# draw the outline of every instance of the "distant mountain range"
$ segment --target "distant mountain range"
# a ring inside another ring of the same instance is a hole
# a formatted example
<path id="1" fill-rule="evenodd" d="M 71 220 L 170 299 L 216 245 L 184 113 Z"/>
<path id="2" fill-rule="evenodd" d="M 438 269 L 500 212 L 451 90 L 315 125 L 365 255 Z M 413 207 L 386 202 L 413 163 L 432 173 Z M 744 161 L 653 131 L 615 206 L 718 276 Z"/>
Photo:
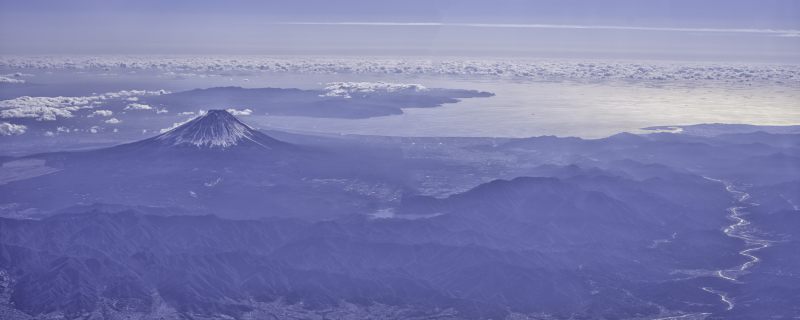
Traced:
<path id="1" fill-rule="evenodd" d="M 644 135 L 622 134 L 595 140 L 549 137 L 518 139 L 416 138 L 307 136 L 255 131 L 225 111 L 213 110 L 162 134 L 133 143 L 89 151 L 49 153 L 3 160 L 3 171 L 15 172 L 0 184 L 0 204 L 6 217 L 0 219 L 0 319 L 42 319 L 62 316 L 69 319 L 168 319 L 265 318 L 533 319 L 702 317 L 744 319 L 797 314 L 798 280 L 792 271 L 800 262 L 792 253 L 796 251 L 800 146 L 796 135 L 759 132 L 706 136 L 666 133 Z M 723 231 L 734 223 L 731 207 L 746 213 L 748 236 L 775 241 L 754 254 L 763 258 L 745 273 L 734 272 L 749 259 L 741 253 L 749 244 Z M 721 296 L 735 303 L 730 311 Z M 752 197 L 743 201 L 739 188 Z"/>

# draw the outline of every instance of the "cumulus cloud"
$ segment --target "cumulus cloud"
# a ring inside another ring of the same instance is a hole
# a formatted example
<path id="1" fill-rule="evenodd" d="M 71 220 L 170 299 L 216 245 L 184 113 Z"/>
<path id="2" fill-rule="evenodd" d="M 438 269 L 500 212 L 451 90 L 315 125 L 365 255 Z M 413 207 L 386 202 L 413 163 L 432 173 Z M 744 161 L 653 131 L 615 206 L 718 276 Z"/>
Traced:
<path id="1" fill-rule="evenodd" d="M 400 92 L 417 92 L 429 90 L 425 86 L 418 84 L 392 83 L 380 82 L 333 82 L 326 84 L 325 90 L 326 92 L 320 96 L 331 97 L 337 97 L 350 98 L 354 95 L 365 95 L 375 93 Z"/>
<path id="2" fill-rule="evenodd" d="M 173 123 L 173 125 L 168 128 L 164 128 L 160 130 L 160 133 L 165 133 L 170 131 L 194 119 L 195 118 L 191 118 L 186 120 L 185 121 Z"/>
<path id="3" fill-rule="evenodd" d="M 124 90 L 117 92 L 111 92 L 103 94 L 88 96 L 66 97 L 62 96 L 54 97 L 38 97 L 24 96 L 12 99 L 0 101 L 0 118 L 33 118 L 40 121 L 53 121 L 59 118 L 69 118 L 74 116 L 73 112 L 82 109 L 92 109 L 104 101 L 121 99 L 126 97 L 137 96 L 158 95 L 168 93 L 165 91 Z"/>
<path id="4" fill-rule="evenodd" d="M 44 136 L 51 137 L 55 136 L 55 133 L 51 131 L 46 131 L 44 134 Z"/>
<path id="5" fill-rule="evenodd" d="M 151 91 L 143 90 L 124 90 L 116 92 L 106 93 L 102 95 L 108 99 L 119 99 L 131 97 L 152 96 L 161 95 L 170 93 L 170 92 L 162 89 L 162 90 Z"/>
<path id="6" fill-rule="evenodd" d="M 36 97 L 25 96 L 12 99 L 0 101 L 0 117 L 5 118 L 33 118 L 40 121 L 53 121 L 60 117 L 65 118 L 73 117 L 73 112 L 83 108 L 89 108 L 88 104 L 91 102 L 91 98 L 87 97 Z"/>
<path id="7" fill-rule="evenodd" d="M 24 134 L 27 130 L 27 126 L 23 125 L 14 124 L 7 122 L 0 122 L 0 135 L 4 136 L 19 135 Z"/>
<path id="8" fill-rule="evenodd" d="M 219 176 L 218 178 L 212 181 L 206 182 L 205 181 L 204 186 L 209 187 L 213 187 L 220 183 L 222 180 L 221 176 L 220 178 Z"/>
<path id="9" fill-rule="evenodd" d="M 150 106 L 151 105 L 136 103 L 132 103 L 130 104 L 129 104 L 123 109 L 128 110 L 150 110 L 154 108 Z"/>
<path id="10" fill-rule="evenodd" d="M 110 124 L 118 124 L 122 122 L 122 121 L 116 118 L 111 118 L 109 119 L 104 121 L 105 123 Z"/>
<path id="11" fill-rule="evenodd" d="M 248 108 L 240 110 L 234 109 L 235 108 L 230 108 L 226 110 L 226 111 L 235 116 L 247 116 L 251 115 L 253 111 L 252 110 Z"/>
<path id="12" fill-rule="evenodd" d="M 4 83 L 19 84 L 26 83 L 26 80 L 20 78 L 25 77 L 29 77 L 34 75 L 30 74 L 26 74 L 17 72 L 17 73 L 10 74 L 0 75 L 0 83 Z"/>
<path id="13" fill-rule="evenodd" d="M 181 112 L 177 114 L 182 116 L 185 115 L 193 115 L 196 113 L 192 111 L 188 111 L 186 112 Z"/>
<path id="14" fill-rule="evenodd" d="M 156 114 L 161 114 L 170 112 L 167 110 L 169 109 L 163 108 L 159 109 L 156 109 Z"/>
<path id="15" fill-rule="evenodd" d="M 99 132 L 101 128 L 98 126 L 93 126 L 88 129 L 88 130 L 90 133 L 95 134 Z"/>
<path id="16" fill-rule="evenodd" d="M 18 79 L 2 75 L 0 75 L 0 83 L 4 83 L 21 84 L 27 82 L 23 79 Z"/>
<path id="17" fill-rule="evenodd" d="M 109 110 L 96 110 L 91 114 L 90 113 L 89 117 L 99 116 L 104 117 L 109 117 L 113 115 L 113 111 Z"/>

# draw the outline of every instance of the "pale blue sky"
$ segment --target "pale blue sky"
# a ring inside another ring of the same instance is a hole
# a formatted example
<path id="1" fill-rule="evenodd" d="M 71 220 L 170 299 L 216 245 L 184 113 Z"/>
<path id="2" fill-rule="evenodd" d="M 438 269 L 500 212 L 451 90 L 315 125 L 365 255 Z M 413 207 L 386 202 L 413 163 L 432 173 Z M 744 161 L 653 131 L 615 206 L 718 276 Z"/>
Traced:
<path id="1" fill-rule="evenodd" d="M 411 0 L 396 1 L 326 0 L 264 1 L 126 1 L 104 0 L 50 1 L 33 0 L 19 1 L 0 0 L 0 54 L 263 54 L 469 56 L 574 56 L 666 58 L 671 59 L 797 61 L 800 50 L 800 1 L 786 0 L 671 0 L 617 0 L 595 1 L 561 0 L 533 1 L 527 0 L 459 1 Z"/>

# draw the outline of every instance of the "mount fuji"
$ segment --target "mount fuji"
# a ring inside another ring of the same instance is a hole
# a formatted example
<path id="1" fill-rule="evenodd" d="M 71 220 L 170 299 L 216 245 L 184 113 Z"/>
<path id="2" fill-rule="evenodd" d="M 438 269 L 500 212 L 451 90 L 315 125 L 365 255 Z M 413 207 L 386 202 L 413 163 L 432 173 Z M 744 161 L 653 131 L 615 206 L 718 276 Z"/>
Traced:
<path id="1" fill-rule="evenodd" d="M 255 146 L 270 149 L 281 146 L 285 146 L 286 144 L 253 129 L 240 121 L 225 110 L 212 110 L 160 135 L 144 141 L 146 143 L 156 142 L 169 146 L 194 146 L 199 148 L 222 149 L 239 146 Z"/>
<path id="2" fill-rule="evenodd" d="M 158 136 L 135 142 L 96 150 L 39 154 L 20 159 L 26 161 L 38 161 L 44 164 L 46 174 L 0 187 L 0 201 L 16 202 L 45 217 L 76 204 L 91 207 L 96 204 L 149 207 L 162 211 L 172 209 L 199 214 L 215 214 L 223 217 L 256 218 L 275 216 L 333 216 L 371 210 L 388 200 L 377 197 L 404 188 L 403 180 L 402 165 L 385 154 L 385 150 L 355 150 L 341 145 L 330 147 L 285 142 L 271 137 L 248 126 L 224 110 L 213 110 Z"/>
<path id="3" fill-rule="evenodd" d="M 246 155 L 268 156 L 272 157 L 291 156 L 302 149 L 295 145 L 275 139 L 245 124 L 225 110 L 210 110 L 210 111 L 154 137 L 105 149 L 101 149 L 89 152 L 95 154 L 132 156 L 127 151 L 132 151 L 138 154 L 150 154 L 150 156 L 161 158 L 181 153 L 196 154 L 197 152 L 215 154 L 228 154 L 228 161 L 234 161 L 238 158 L 244 156 L 244 161 L 249 161 Z M 230 157 L 235 153 L 237 157 Z M 142 155 L 132 155 L 138 157 Z"/>

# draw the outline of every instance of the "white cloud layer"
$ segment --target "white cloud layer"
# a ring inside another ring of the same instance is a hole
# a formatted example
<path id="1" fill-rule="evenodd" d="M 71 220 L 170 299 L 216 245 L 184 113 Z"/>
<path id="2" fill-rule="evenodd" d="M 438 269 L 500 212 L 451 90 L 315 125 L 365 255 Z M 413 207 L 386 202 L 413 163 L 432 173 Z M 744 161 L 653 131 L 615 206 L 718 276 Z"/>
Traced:
<path id="1" fill-rule="evenodd" d="M 226 111 L 235 116 L 247 116 L 252 115 L 253 111 L 251 109 L 247 108 L 239 110 L 232 108 L 230 108 L 226 110 Z"/>
<path id="2" fill-rule="evenodd" d="M 72 112 L 76 111 L 82 108 L 91 108 L 90 103 L 94 100 L 90 97 L 36 97 L 24 96 L 13 99 L 0 101 L 0 118 L 34 118 L 41 121 L 53 121 L 60 117 L 65 118 L 73 117 Z"/>
<path id="3" fill-rule="evenodd" d="M 165 133 L 170 131 L 184 124 L 185 124 L 194 119 L 195 118 L 190 118 L 186 120 L 185 121 L 173 123 L 173 125 L 168 128 L 164 128 L 159 131 L 161 133 Z M 145 132 L 142 133 L 146 133 L 146 130 Z"/>
<path id="4" fill-rule="evenodd" d="M 23 125 L 14 124 L 7 122 L 0 122 L 0 135 L 4 136 L 19 135 L 24 134 L 27 130 L 27 126 Z"/>
<path id="5" fill-rule="evenodd" d="M 325 91 L 327 92 L 321 96 L 350 98 L 354 95 L 365 95 L 375 93 L 408 92 L 419 92 L 429 90 L 422 85 L 418 84 L 389 83 L 381 82 L 333 82 L 326 84 Z"/>
<path id="6" fill-rule="evenodd" d="M 0 75 L 0 83 L 21 84 L 26 83 L 26 80 L 20 78 L 25 77 L 29 77 L 34 75 L 30 74 L 29 74 L 17 72 L 17 73 L 10 74 Z"/>
<path id="7" fill-rule="evenodd" d="M 122 121 L 116 118 L 111 118 L 109 119 L 104 121 L 105 123 L 110 124 L 118 124 L 122 122 Z"/>
<path id="8" fill-rule="evenodd" d="M 0 75 L 0 83 L 6 83 L 21 84 L 27 82 L 23 79 L 18 79 L 2 75 Z"/>
<path id="9" fill-rule="evenodd" d="M 575 80 L 580 81 L 707 81 L 737 83 L 757 83 L 761 82 L 800 85 L 800 64 L 752 64 L 729 62 L 707 62 L 627 61 L 559 59 L 526 59 L 518 58 L 498 59 L 442 58 L 433 60 L 416 58 L 352 57 L 333 58 L 311 57 L 298 57 L 286 58 L 255 56 L 231 56 L 227 57 L 197 56 L 129 56 L 71 57 L 1 56 L 0 68 L 72 69 L 79 70 L 97 70 L 108 69 L 124 72 L 140 70 L 156 70 L 168 75 L 178 75 L 192 77 L 202 77 L 233 72 L 254 73 L 358 74 L 411 76 L 422 75 L 439 75 L 476 78 L 480 77 L 543 81 Z"/>
<path id="10" fill-rule="evenodd" d="M 109 117 L 113 115 L 113 111 L 109 110 L 104 110 L 100 109 L 102 110 L 96 110 L 91 114 L 87 117 L 101 116 L 99 117 Z"/>
<path id="11" fill-rule="evenodd" d="M 116 100 L 133 96 L 137 96 L 158 95 L 168 93 L 165 91 L 124 90 L 117 92 L 112 92 L 90 96 L 66 97 L 62 96 L 54 97 L 38 97 L 24 96 L 12 99 L 0 101 L 0 118 L 33 118 L 40 121 L 53 121 L 59 118 L 70 118 L 74 116 L 73 112 L 82 109 L 91 109 L 96 107 L 99 103 L 109 100 Z"/>
<path id="12" fill-rule="evenodd" d="M 153 109 L 150 105 L 137 103 L 132 103 L 130 104 L 129 104 L 123 109 L 128 110 L 149 110 Z"/>

